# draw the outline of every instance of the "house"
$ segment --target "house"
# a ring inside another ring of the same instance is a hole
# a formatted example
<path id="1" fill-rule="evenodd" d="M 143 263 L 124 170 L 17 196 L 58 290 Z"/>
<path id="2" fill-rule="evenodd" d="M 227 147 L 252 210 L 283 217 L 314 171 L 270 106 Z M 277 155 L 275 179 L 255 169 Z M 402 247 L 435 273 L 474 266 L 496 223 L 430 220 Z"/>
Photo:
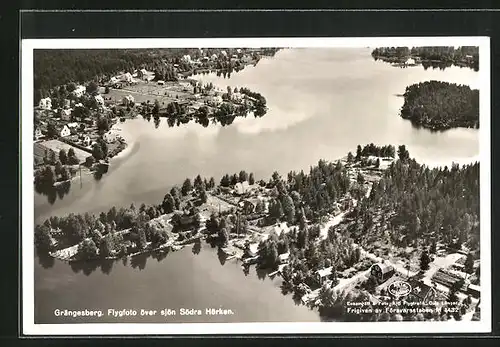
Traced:
<path id="1" fill-rule="evenodd" d="M 166 83 L 162 80 L 158 80 L 157 84 L 159 85 L 163 85 Z"/>
<path id="2" fill-rule="evenodd" d="M 410 66 L 414 66 L 416 63 L 414 59 L 412 58 L 408 58 L 406 62 L 405 61 L 405 65 Z"/>
<path id="3" fill-rule="evenodd" d="M 436 294 L 436 290 L 430 286 L 429 286 L 425 284 L 421 281 L 413 280 L 411 280 L 407 283 L 409 283 L 411 288 L 412 288 L 408 296 L 408 299 L 414 299 L 411 301 L 417 301 L 419 302 L 432 300 L 435 296 Z"/>
<path id="4" fill-rule="evenodd" d="M 214 106 L 218 106 L 218 105 L 222 104 L 223 100 L 221 96 L 220 95 L 216 95 L 212 97 L 208 99 L 208 101 L 210 105 Z"/>
<path id="5" fill-rule="evenodd" d="M 86 91 L 86 87 L 82 85 L 78 85 L 73 92 L 73 93 L 76 97 L 80 97 L 84 95 Z"/>
<path id="6" fill-rule="evenodd" d="M 141 69 L 137 71 L 137 77 L 141 79 L 148 79 L 146 78 L 148 77 L 147 70 L 143 69 Z"/>
<path id="7" fill-rule="evenodd" d="M 183 61 L 187 63 L 191 63 L 191 59 L 190 55 L 184 55 L 182 58 Z"/>
<path id="8" fill-rule="evenodd" d="M 128 72 L 126 73 L 121 75 L 117 77 L 118 81 L 128 83 L 132 83 L 133 81 L 133 76 Z"/>
<path id="9" fill-rule="evenodd" d="M 226 51 L 224 50 L 223 49 L 220 53 L 223 57 L 227 57 L 228 55 Z"/>
<path id="10" fill-rule="evenodd" d="M 71 101 L 69 99 L 65 99 L 63 105 L 64 108 L 67 109 L 71 107 Z"/>
<path id="11" fill-rule="evenodd" d="M 322 269 L 316 271 L 315 275 L 316 277 L 316 279 L 320 285 L 323 285 L 324 281 L 329 279 L 329 276 L 331 276 L 333 268 L 334 267 L 330 267 Z"/>
<path id="12" fill-rule="evenodd" d="M 82 140 L 82 145 L 86 147 L 89 147 L 92 143 L 92 142 L 89 136 L 87 135 L 85 135 Z"/>
<path id="13" fill-rule="evenodd" d="M 67 126 L 69 129 L 71 134 L 75 134 L 77 133 L 79 128 L 79 124 L 75 122 L 71 123 L 68 123 Z"/>
<path id="14" fill-rule="evenodd" d="M 279 263 L 282 264 L 287 264 L 289 259 L 290 254 L 288 251 L 287 253 L 279 254 L 278 259 Z"/>
<path id="15" fill-rule="evenodd" d="M 38 140 L 43 137 L 43 134 L 40 128 L 36 128 L 34 134 L 35 141 L 36 140 Z"/>
<path id="16" fill-rule="evenodd" d="M 65 125 L 60 132 L 60 136 L 63 137 L 69 136 L 71 135 L 71 131 L 69 127 L 66 125 Z"/>
<path id="17" fill-rule="evenodd" d="M 480 298 L 480 288 L 478 285 L 470 284 L 469 284 L 467 288 L 467 294 L 468 294 L 475 298 Z"/>
<path id="18" fill-rule="evenodd" d="M 42 109 L 46 110 L 50 110 L 52 107 L 51 101 L 50 97 L 46 97 L 48 98 L 44 98 L 39 101 L 39 107 Z"/>
<path id="19" fill-rule="evenodd" d="M 72 109 L 61 109 L 59 113 L 61 120 L 66 121 L 70 121 L 71 119 Z"/>
<path id="20" fill-rule="evenodd" d="M 258 198 L 248 198 L 250 199 L 245 199 L 240 201 L 239 204 L 243 211 L 243 213 L 247 214 L 251 214 L 255 212 L 257 205 L 261 200 Z"/>
<path id="21" fill-rule="evenodd" d="M 217 54 L 211 54 L 213 55 L 209 58 L 213 61 L 217 60 L 218 57 Z"/>
<path id="22" fill-rule="evenodd" d="M 98 95 L 94 96 L 94 97 L 99 107 L 103 108 L 105 104 L 103 97 L 101 95 Z"/>
<path id="23" fill-rule="evenodd" d="M 109 143 L 114 142 L 117 140 L 118 136 L 118 134 L 114 132 L 110 131 L 108 131 L 103 135 L 103 139 L 107 142 Z"/>
<path id="24" fill-rule="evenodd" d="M 386 263 L 379 263 L 372 265 L 370 272 L 372 276 L 376 278 L 379 282 L 382 282 L 386 280 L 394 275 L 395 271 L 394 267 Z"/>
<path id="25" fill-rule="evenodd" d="M 231 101 L 240 103 L 241 101 L 242 103 L 243 98 L 243 94 L 242 94 L 238 92 L 234 93 L 234 91 L 231 95 Z"/>
<path id="26" fill-rule="evenodd" d="M 130 95 L 126 96 L 122 99 L 122 101 L 123 105 L 128 106 L 133 106 L 134 102 L 134 98 Z"/>
<path id="27" fill-rule="evenodd" d="M 245 182 L 237 182 L 239 183 L 235 184 L 234 189 L 236 195 L 242 195 L 248 192 L 250 188 L 249 185 L 248 181 L 243 181 Z"/>

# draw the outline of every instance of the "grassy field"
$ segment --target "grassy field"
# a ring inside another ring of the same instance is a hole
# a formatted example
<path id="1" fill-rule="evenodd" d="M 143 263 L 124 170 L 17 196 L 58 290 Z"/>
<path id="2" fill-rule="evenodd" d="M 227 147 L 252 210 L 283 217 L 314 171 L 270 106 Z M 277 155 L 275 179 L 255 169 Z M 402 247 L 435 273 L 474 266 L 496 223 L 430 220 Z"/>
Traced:
<path id="1" fill-rule="evenodd" d="M 166 82 L 164 86 L 159 85 L 155 82 L 148 83 L 140 83 L 136 85 L 127 86 L 121 89 L 111 89 L 108 94 L 102 95 L 107 98 L 111 98 L 112 101 L 120 103 L 125 96 L 131 95 L 136 103 L 149 102 L 154 103 L 155 100 L 159 100 L 160 104 L 164 103 L 165 107 L 169 102 L 184 100 L 194 94 L 192 88 L 188 83 L 170 82 Z"/>
<path id="2" fill-rule="evenodd" d="M 50 150 L 55 152 L 57 157 L 58 157 L 60 150 L 64 149 L 67 153 L 70 148 L 73 148 L 76 156 L 80 162 L 84 162 L 86 158 L 91 154 L 89 153 L 65 143 L 58 140 L 50 140 L 41 142 L 34 143 L 34 149 L 35 163 L 41 158 L 42 162 L 45 155 L 45 150 Z"/>

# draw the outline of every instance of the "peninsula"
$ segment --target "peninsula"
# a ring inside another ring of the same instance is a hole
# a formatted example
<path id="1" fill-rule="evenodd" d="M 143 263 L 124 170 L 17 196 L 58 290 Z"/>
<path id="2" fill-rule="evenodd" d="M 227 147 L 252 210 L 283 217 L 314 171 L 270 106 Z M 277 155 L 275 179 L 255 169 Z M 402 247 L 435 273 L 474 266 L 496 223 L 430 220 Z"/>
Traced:
<path id="1" fill-rule="evenodd" d="M 291 171 L 284 178 L 276 171 L 268 181 L 257 181 L 252 173 L 244 171 L 222 177 L 218 186 L 214 178 L 204 179 L 199 175 L 194 180 L 186 179 L 180 187 L 173 187 L 158 205 L 112 209 L 97 216 L 73 214 L 63 217 L 52 217 L 35 227 L 35 241 L 38 252 L 71 262 L 134 256 L 146 252 L 165 252 L 182 248 L 185 244 L 202 240 L 213 243 L 230 257 L 241 259 L 245 272 L 252 263 L 273 276 L 279 275 L 283 278 L 282 292 L 290 292 L 305 304 L 318 307 L 324 317 L 360 320 L 360 314 L 346 303 L 369 302 L 362 320 L 442 320 L 478 317 L 479 281 L 479 187 L 479 164 L 431 169 L 414 161 L 404 145 L 398 147 L 369 144 L 335 162 L 319 161 L 308 173 Z M 375 309 L 388 295 L 391 283 L 404 279 L 426 293 L 425 298 L 414 294 L 408 300 L 423 301 L 432 299 L 436 306 L 432 312 L 376 313 Z M 444 309 L 451 302 L 461 302 L 460 309 L 455 312 Z"/>
<path id="2" fill-rule="evenodd" d="M 117 123 L 140 116 L 149 121 L 153 118 L 156 128 L 160 123 L 160 118 L 166 118 L 169 127 L 195 121 L 206 128 L 211 122 L 229 126 L 236 117 L 246 117 L 249 113 L 259 118 L 267 113 L 266 98 L 259 93 L 244 87 L 217 88 L 211 83 L 202 84 L 194 75 L 212 73 L 229 75 L 251 64 L 256 65 L 262 57 L 272 56 L 277 49 L 232 49 L 184 50 L 167 49 L 144 51 L 100 50 L 40 51 L 35 54 L 34 160 L 35 168 L 35 186 L 38 192 L 55 195 L 54 189 L 63 194 L 70 180 L 78 173 L 93 171 L 97 180 L 107 171 L 109 160 L 127 147 L 126 141 L 112 126 Z"/>

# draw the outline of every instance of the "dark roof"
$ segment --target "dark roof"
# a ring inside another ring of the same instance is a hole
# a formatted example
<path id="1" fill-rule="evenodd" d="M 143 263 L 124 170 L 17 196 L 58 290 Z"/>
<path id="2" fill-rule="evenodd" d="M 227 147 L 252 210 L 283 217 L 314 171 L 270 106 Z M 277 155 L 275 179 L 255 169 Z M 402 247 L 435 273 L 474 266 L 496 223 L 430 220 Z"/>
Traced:
<path id="1" fill-rule="evenodd" d="M 422 300 L 425 299 L 429 292 L 433 290 L 433 288 L 427 285 L 420 281 L 413 280 L 408 282 L 410 285 L 412 289 L 410 294 Z"/>
<path id="2" fill-rule="evenodd" d="M 385 274 L 386 273 L 393 271 L 394 271 L 394 267 L 386 263 L 378 263 L 373 266 L 378 266 L 380 268 L 381 272 Z"/>

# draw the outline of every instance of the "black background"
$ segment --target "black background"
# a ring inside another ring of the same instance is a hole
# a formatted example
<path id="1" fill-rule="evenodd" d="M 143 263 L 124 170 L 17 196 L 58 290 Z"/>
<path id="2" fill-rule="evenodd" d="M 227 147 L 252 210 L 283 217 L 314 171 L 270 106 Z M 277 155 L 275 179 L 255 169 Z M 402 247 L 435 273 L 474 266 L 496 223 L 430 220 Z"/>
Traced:
<path id="1" fill-rule="evenodd" d="M 394 1 L 378 7 L 394 10 L 371 11 L 301 11 L 297 10 L 251 11 L 241 9 L 255 9 L 270 8 L 270 4 L 255 1 L 248 5 L 226 4 L 212 5 L 212 11 L 205 3 L 202 11 L 192 11 L 187 8 L 203 8 L 186 0 L 174 11 L 150 12 L 159 7 L 142 2 L 133 4 L 133 8 L 150 6 L 147 12 L 19 12 L 18 7 L 0 11 L 0 16 L 2 84 L 2 106 L 0 148 L 1 167 L 0 230 L 2 237 L 0 256 L 2 274 L 0 278 L 1 302 L 0 346 L 22 345 L 79 346 L 84 344 L 101 345 L 116 345 L 143 344 L 147 345 L 184 344 L 201 344 L 254 345 L 260 343 L 295 345 L 304 342 L 319 345 L 335 343 L 352 346 L 364 345 L 368 343 L 385 344 L 384 336 L 371 335 L 370 339 L 362 340 L 360 336 L 335 336 L 341 340 L 331 342 L 331 336 L 316 336 L 282 340 L 288 336 L 257 341 L 247 338 L 230 339 L 214 338 L 178 338 L 165 340 L 155 339 L 143 340 L 128 338 L 117 341 L 108 339 L 85 341 L 80 338 L 69 341 L 61 339 L 17 338 L 21 332 L 19 284 L 20 246 L 20 176 L 19 116 L 20 104 L 13 101 L 20 99 L 19 47 L 21 38 L 126 38 L 141 37 L 148 38 L 173 37 L 307 37 L 410 36 L 491 36 L 492 91 L 491 95 L 492 107 L 491 128 L 493 134 L 497 127 L 496 115 L 500 98 L 495 84 L 498 79 L 499 63 L 495 58 L 500 52 L 500 11 L 466 11 L 462 9 L 480 6 L 494 8 L 494 1 L 468 3 L 456 0 L 448 2 L 456 11 L 403 11 L 394 9 L 398 2 Z M 500 301 L 494 293 L 500 293 L 497 271 L 499 267 L 500 253 L 499 237 L 495 236 L 495 221 L 497 183 L 494 177 L 499 168 L 495 156 L 498 140 L 492 135 L 491 165 L 492 171 L 492 266 L 493 334 L 460 336 L 479 339 L 465 343 L 498 345 L 499 341 L 491 335 L 500 335 Z M 453 345 L 457 343 L 450 335 L 429 341 L 422 341 L 429 336 L 406 336 L 390 335 L 398 339 L 390 342 L 408 345 L 420 345 L 424 343 L 435 343 L 441 345 Z M 52 4 L 47 1 L 23 1 L 24 9 L 39 8 L 42 4 L 47 9 Z M 66 5 L 67 10 L 91 8 L 93 4 L 82 2 Z M 374 4 L 355 4 L 349 1 L 351 8 L 375 8 Z M 313 5 L 324 10 L 332 6 L 327 2 L 317 2 Z M 229 8 L 233 6 L 231 11 L 214 11 L 214 8 Z M 115 6 L 107 5 L 109 9 L 118 8 L 121 2 Z M 99 2 L 100 9 L 106 8 L 103 3 Z M 370 331 L 360 331 L 360 334 L 370 334 Z M 64 8 L 55 4 L 51 8 Z M 284 6 L 274 5 L 275 10 Z M 432 8 L 437 9 L 435 1 Z"/>

